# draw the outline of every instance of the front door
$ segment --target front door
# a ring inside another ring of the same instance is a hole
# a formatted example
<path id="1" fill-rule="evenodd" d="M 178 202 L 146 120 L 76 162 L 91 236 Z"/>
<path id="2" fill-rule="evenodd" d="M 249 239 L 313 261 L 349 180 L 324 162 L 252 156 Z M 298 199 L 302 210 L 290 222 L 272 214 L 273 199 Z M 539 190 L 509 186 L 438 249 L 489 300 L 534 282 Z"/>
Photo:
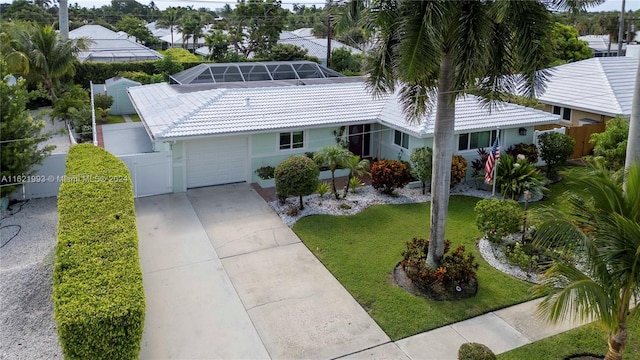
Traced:
<path id="1" fill-rule="evenodd" d="M 358 155 L 362 158 L 368 157 L 370 156 L 371 136 L 371 124 L 362 124 L 358 125 L 353 125 L 349 126 L 348 133 L 349 149 L 353 154 Z"/>

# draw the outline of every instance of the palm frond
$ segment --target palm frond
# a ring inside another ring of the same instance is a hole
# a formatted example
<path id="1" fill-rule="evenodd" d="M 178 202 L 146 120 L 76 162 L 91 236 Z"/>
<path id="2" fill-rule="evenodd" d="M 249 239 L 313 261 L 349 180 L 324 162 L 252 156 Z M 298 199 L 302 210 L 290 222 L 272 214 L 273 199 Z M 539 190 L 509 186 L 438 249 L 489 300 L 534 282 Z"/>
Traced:
<path id="1" fill-rule="evenodd" d="M 436 81 L 432 78 L 432 82 L 425 85 L 411 85 L 405 84 L 400 88 L 399 99 L 404 113 L 410 124 L 420 124 L 426 116 L 427 119 L 435 108 L 437 100 Z"/>
<path id="2" fill-rule="evenodd" d="M 399 43 L 396 54 L 399 58 L 398 64 L 400 68 L 401 80 L 410 84 L 421 83 L 427 78 L 431 78 L 438 73 L 434 70 L 438 68 L 441 55 L 440 48 L 440 41 L 436 25 L 442 21 L 442 15 L 437 2 L 425 1 L 403 1 L 401 11 L 401 20 L 399 24 L 402 37 Z"/>
<path id="3" fill-rule="evenodd" d="M 537 311 L 539 318 L 547 320 L 553 324 L 563 320 L 591 321 L 595 319 L 605 324 L 612 324 L 616 321 L 611 300 L 607 289 L 602 288 L 599 284 L 574 267 L 563 263 L 556 263 L 549 268 L 542 277 L 543 283 L 534 287 L 534 296 L 547 295 L 540 304 Z"/>
<path id="4" fill-rule="evenodd" d="M 486 71 L 490 63 L 499 60 L 490 58 L 489 53 L 489 47 L 486 41 L 491 38 L 492 26 L 493 22 L 488 13 L 489 7 L 486 3 L 473 1 L 461 1 L 456 3 L 458 6 L 456 10 L 457 14 L 454 27 L 455 35 L 451 38 L 452 52 L 454 56 L 454 61 L 457 65 L 458 70 L 454 80 L 454 89 L 466 89 L 476 85 L 478 79 L 486 76 Z"/>

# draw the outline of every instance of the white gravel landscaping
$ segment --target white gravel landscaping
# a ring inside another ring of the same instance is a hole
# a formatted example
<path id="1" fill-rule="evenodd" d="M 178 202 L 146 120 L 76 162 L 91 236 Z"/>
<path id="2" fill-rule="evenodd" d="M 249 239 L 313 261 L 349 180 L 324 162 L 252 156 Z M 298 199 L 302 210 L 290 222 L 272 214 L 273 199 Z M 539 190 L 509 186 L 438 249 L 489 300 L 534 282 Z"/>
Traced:
<path id="1" fill-rule="evenodd" d="M 58 340 L 51 297 L 52 287 L 53 252 L 56 244 L 57 215 L 56 198 L 32 200 L 12 206 L 6 213 L 2 213 L 0 238 L 0 359 L 63 359 L 62 352 Z"/>
<path id="2" fill-rule="evenodd" d="M 373 205 L 382 204 L 396 204 L 417 203 L 430 201 L 430 194 L 422 195 L 422 188 L 410 188 L 396 189 L 393 196 L 381 194 L 369 185 L 357 189 L 355 193 L 349 193 L 346 198 L 337 200 L 330 194 L 325 194 L 322 200 L 317 193 L 303 197 L 304 209 L 297 211 L 299 207 L 299 197 L 289 197 L 282 206 L 277 200 L 268 203 L 276 212 L 287 226 L 292 227 L 297 220 L 305 216 L 318 214 L 339 215 L 353 215 Z M 491 244 L 485 239 L 480 239 L 479 244 L 479 250 L 484 260 L 500 271 L 529 282 L 537 282 L 535 274 L 527 273 L 520 268 L 509 263 L 501 249 L 494 250 Z M 492 192 L 478 189 L 468 184 L 463 183 L 455 186 L 451 191 L 451 195 L 463 195 L 481 198 L 490 198 Z M 530 202 L 542 200 L 542 195 L 534 195 Z M 343 191 L 338 191 L 342 195 Z"/>
<path id="3" fill-rule="evenodd" d="M 304 209 L 299 211 L 293 210 L 299 208 L 299 197 L 289 197 L 282 206 L 277 200 L 268 203 L 287 226 L 292 227 L 298 219 L 306 216 L 319 214 L 338 215 L 354 215 L 373 205 L 382 204 L 396 204 L 417 203 L 430 201 L 430 194 L 422 195 L 422 188 L 408 188 L 396 189 L 393 196 L 382 194 L 376 191 L 371 185 L 358 188 L 355 193 L 349 192 L 346 198 L 337 200 L 329 192 L 321 199 L 318 193 L 303 197 Z M 463 183 L 453 187 L 450 195 L 463 195 L 481 198 L 491 198 L 491 192 L 477 189 L 473 186 Z M 539 195 L 534 197 L 531 202 L 540 200 L 543 196 Z M 340 190 L 338 194 L 342 195 L 344 191 Z"/>

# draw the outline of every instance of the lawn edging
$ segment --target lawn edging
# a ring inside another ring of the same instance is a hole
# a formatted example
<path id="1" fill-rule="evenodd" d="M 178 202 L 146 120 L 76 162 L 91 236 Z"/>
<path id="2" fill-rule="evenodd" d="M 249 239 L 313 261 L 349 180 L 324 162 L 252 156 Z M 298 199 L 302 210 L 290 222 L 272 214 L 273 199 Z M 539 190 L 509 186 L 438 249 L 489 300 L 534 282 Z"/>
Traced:
<path id="1" fill-rule="evenodd" d="M 81 144 L 71 148 L 68 154 L 64 181 L 61 186 L 58 198 L 59 223 L 53 279 L 53 294 L 54 312 L 61 344 L 66 359 L 137 359 L 140 350 L 145 314 L 145 300 L 139 256 L 133 190 L 128 170 L 123 162 L 103 149 L 89 144 Z"/>

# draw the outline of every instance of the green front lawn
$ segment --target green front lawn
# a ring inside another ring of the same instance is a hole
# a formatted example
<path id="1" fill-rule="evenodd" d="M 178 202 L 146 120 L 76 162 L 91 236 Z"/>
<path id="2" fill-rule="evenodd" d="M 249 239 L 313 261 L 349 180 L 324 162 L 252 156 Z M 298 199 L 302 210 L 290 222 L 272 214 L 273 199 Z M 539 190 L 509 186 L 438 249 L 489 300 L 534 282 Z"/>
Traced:
<path id="1" fill-rule="evenodd" d="M 132 115 L 128 115 L 133 122 L 141 122 L 141 121 L 140 117 L 136 114 L 130 114 Z"/>
<path id="2" fill-rule="evenodd" d="M 113 115 L 109 114 L 108 116 L 107 114 L 106 121 L 105 120 L 104 124 L 113 124 L 124 123 L 126 122 L 123 116 L 119 115 Z"/>
<path id="3" fill-rule="evenodd" d="M 406 242 L 416 236 L 427 237 L 429 226 L 429 203 L 415 204 L 374 206 L 354 216 L 338 216 L 318 215 L 300 219 L 293 229 L 306 245 L 325 265 L 377 322 L 390 337 L 395 340 L 525 301 L 530 299 L 530 284 L 513 278 L 498 271 L 483 261 L 476 247 L 476 241 L 480 234 L 475 225 L 474 205 L 480 199 L 464 196 L 451 196 L 449 216 L 447 223 L 447 236 L 452 242 L 452 248 L 461 244 L 474 254 L 480 265 L 478 273 L 479 285 L 478 295 L 474 298 L 452 302 L 439 302 L 412 295 L 391 283 L 390 273 L 399 261 Z"/>
<path id="4" fill-rule="evenodd" d="M 573 330 L 547 338 L 502 354 L 498 355 L 498 360 L 537 360 L 541 359 L 556 360 L 561 360 L 570 355 L 587 353 L 601 355 L 605 355 L 607 351 L 607 336 L 603 329 L 596 324 L 589 324 Z M 629 336 L 623 354 L 625 359 L 640 359 L 640 319 L 634 318 L 628 322 L 628 330 Z"/>

